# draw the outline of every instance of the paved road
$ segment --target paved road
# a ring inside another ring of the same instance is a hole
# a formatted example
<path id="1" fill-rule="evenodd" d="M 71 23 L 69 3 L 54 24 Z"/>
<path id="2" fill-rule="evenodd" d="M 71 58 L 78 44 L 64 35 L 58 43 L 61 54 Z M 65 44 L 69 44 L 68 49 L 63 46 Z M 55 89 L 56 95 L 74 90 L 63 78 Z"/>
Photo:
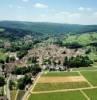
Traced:
<path id="1" fill-rule="evenodd" d="M 8 100 L 11 100 L 10 96 L 9 83 L 11 78 L 11 74 L 10 74 L 7 80 L 6 91 Z"/>

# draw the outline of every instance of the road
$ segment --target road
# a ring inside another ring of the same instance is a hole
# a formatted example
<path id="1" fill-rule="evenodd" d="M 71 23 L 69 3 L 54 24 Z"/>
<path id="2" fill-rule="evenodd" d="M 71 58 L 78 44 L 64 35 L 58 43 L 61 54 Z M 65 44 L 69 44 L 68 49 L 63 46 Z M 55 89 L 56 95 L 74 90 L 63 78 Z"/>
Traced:
<path id="1" fill-rule="evenodd" d="M 34 88 L 38 81 L 43 72 L 41 72 L 37 75 L 36 79 L 35 79 L 33 84 L 25 94 L 22 99 L 23 100 L 28 100 L 29 97 Z"/>
<path id="2" fill-rule="evenodd" d="M 8 100 L 11 100 L 10 96 L 9 83 L 11 78 L 11 74 L 10 74 L 7 80 L 6 91 L 6 93 Z"/>

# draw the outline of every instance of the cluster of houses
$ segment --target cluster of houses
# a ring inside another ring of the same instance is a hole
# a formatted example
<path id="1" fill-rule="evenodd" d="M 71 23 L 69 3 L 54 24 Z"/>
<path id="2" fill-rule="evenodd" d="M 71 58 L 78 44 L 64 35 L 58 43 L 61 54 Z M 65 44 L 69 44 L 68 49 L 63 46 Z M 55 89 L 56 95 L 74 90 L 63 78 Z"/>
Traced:
<path id="1" fill-rule="evenodd" d="M 65 66 L 59 65 L 54 66 L 56 65 L 44 65 L 43 68 L 44 70 L 55 71 L 66 71 L 67 69 Z"/>
<path id="2" fill-rule="evenodd" d="M 59 65 L 55 66 L 51 65 L 50 67 L 49 65 L 49 71 L 65 71 L 67 69 L 63 66 Z"/>

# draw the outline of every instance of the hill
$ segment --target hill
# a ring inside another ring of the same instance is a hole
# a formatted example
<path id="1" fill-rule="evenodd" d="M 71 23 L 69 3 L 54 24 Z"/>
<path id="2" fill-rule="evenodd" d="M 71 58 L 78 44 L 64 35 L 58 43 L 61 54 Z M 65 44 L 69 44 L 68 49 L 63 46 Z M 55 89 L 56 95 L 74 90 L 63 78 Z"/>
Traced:
<path id="1" fill-rule="evenodd" d="M 70 24 L 65 24 L 53 23 L 49 23 L 43 22 L 45 23 L 41 22 L 25 22 L 21 21 L 23 22 L 19 21 L 1 21 L 0 23 L 0 27 L 14 29 L 18 29 L 32 32 L 43 33 L 45 35 L 49 34 L 47 35 L 57 36 L 58 34 L 58 36 L 62 34 L 71 33 L 81 33 L 92 32 L 96 32 L 97 30 L 97 25 L 84 25 Z"/>

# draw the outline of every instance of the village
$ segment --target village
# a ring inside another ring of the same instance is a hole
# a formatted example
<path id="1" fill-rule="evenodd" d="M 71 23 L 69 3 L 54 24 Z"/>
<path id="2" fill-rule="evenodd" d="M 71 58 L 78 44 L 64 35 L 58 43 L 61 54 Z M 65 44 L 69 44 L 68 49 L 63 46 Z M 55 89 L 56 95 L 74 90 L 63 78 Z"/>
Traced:
<path id="1" fill-rule="evenodd" d="M 18 58 L 17 54 L 14 52 L 10 52 L 5 55 L 9 56 L 7 57 L 5 62 L 3 61 L 0 62 L 1 67 L 0 68 L 0 75 L 4 77 L 6 83 L 4 83 L 2 88 L 3 88 L 4 93 L 0 95 L 4 96 L 3 95 L 5 96 L 0 98 L 8 98 L 8 100 L 12 100 L 10 98 L 10 91 L 15 90 L 23 90 L 24 92 L 29 89 L 31 85 L 32 85 L 38 74 L 42 71 L 72 71 L 72 67 L 71 69 L 68 65 L 69 62 L 67 62 L 66 57 L 69 60 L 70 57 L 75 56 L 73 57 L 79 56 L 84 54 L 84 50 L 79 49 L 77 50 L 72 50 L 56 46 L 57 45 L 51 45 L 49 46 L 40 48 L 36 48 L 28 51 L 28 54 L 22 57 L 23 58 Z M 80 52 L 81 50 L 81 54 Z"/>

